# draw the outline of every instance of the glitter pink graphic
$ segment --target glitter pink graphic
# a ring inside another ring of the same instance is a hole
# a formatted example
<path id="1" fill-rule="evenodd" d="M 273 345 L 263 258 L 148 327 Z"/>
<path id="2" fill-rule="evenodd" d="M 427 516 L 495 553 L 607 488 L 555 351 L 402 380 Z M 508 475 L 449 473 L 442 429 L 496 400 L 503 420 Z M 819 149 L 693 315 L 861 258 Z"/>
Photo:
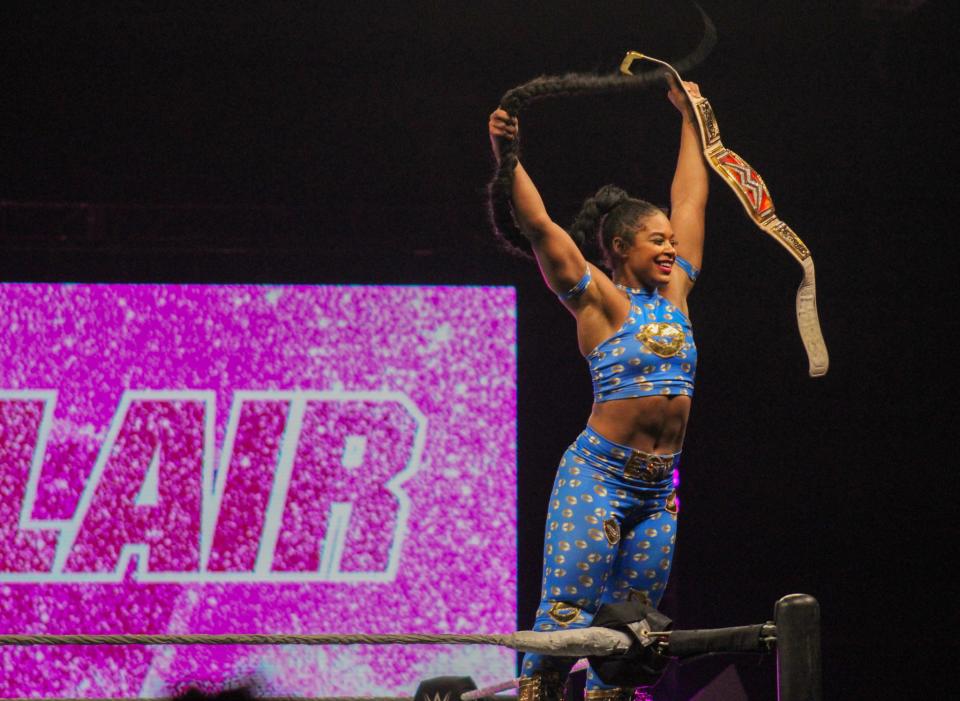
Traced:
<path id="1" fill-rule="evenodd" d="M 76 285 L 0 284 L 0 318 L 4 327 L 0 365 L 0 619 L 4 633 L 495 633 L 515 630 L 516 506 L 516 379 L 515 294 L 512 288 L 329 286 Z M 481 685 L 512 676 L 516 656 L 509 650 L 479 646 L 221 647 L 44 647 L 0 648 L 0 697 L 119 697 L 167 695 L 192 682 L 215 686 L 251 678 L 269 695 L 410 695 L 424 677 L 469 674 Z"/>

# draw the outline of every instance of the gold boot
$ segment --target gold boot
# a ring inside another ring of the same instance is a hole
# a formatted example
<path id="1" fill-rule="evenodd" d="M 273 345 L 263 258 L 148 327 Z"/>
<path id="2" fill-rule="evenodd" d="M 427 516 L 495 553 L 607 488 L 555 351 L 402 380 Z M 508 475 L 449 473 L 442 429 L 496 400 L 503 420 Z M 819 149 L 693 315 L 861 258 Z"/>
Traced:
<path id="1" fill-rule="evenodd" d="M 599 689 L 587 690 L 584 695 L 585 701 L 633 701 L 635 692 L 635 688 L 629 688 L 615 687 L 608 689 Z"/>
<path id="2" fill-rule="evenodd" d="M 518 701 L 563 701 L 565 688 L 564 677 L 560 672 L 547 670 L 535 673 L 528 677 L 520 677 L 519 684 Z"/>

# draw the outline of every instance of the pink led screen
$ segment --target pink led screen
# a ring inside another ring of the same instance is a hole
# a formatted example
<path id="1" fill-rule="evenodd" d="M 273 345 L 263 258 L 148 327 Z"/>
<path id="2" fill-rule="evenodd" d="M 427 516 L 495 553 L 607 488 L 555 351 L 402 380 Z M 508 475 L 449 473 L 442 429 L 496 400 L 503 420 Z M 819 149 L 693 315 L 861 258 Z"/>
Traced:
<path id="1" fill-rule="evenodd" d="M 107 285 L 0 284 L 0 629 L 4 633 L 501 633 L 516 627 L 516 350 L 514 289 L 500 287 Z M 174 693 L 190 681 L 212 687 L 251 678 L 269 695 L 410 695 L 424 677 L 470 674 L 480 685 L 511 677 L 516 657 L 510 650 L 480 646 L 0 647 L 0 697 L 154 697 Z"/>

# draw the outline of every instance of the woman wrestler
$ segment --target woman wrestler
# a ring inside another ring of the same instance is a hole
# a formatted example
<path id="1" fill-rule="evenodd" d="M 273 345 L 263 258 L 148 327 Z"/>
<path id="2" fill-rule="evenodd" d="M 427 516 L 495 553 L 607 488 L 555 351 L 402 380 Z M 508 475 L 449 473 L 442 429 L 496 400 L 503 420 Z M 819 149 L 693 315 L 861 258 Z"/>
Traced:
<path id="1" fill-rule="evenodd" d="M 587 426 L 561 458 L 550 502 L 545 535 L 543 583 L 534 629 L 542 631 L 586 627 L 601 604 L 638 598 L 656 607 L 668 580 L 676 537 L 677 505 L 674 478 L 690 413 L 697 356 L 686 302 L 701 267 L 708 177 L 696 128 L 681 90 L 673 85 L 668 97 L 683 119 L 678 158 L 670 193 L 670 214 L 609 184 L 586 201 L 568 233 L 551 219 L 534 184 L 518 160 L 513 171 L 510 194 L 513 216 L 530 245 L 546 282 L 576 319 L 577 341 L 592 374 L 594 402 Z M 519 701 L 556 701 L 573 660 L 527 653 L 522 664 Z M 491 113 L 488 125 L 494 152 L 499 161 L 504 142 L 518 138 L 518 121 L 501 108 Z M 628 701 L 635 690 L 608 686 L 588 670 L 585 698 L 589 701 Z M 609 273 L 589 262 L 581 250 L 595 236 Z M 692 96 L 700 96 L 696 84 L 684 83 Z"/>

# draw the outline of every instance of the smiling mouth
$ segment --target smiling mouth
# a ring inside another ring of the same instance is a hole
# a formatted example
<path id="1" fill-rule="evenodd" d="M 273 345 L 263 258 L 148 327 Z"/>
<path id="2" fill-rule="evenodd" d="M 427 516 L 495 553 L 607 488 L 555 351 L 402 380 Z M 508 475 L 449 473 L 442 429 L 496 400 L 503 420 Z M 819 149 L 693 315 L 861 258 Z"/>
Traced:
<path id="1" fill-rule="evenodd" d="M 655 261 L 658 268 L 662 271 L 666 273 L 670 273 L 674 264 L 674 259 L 667 259 Z"/>

